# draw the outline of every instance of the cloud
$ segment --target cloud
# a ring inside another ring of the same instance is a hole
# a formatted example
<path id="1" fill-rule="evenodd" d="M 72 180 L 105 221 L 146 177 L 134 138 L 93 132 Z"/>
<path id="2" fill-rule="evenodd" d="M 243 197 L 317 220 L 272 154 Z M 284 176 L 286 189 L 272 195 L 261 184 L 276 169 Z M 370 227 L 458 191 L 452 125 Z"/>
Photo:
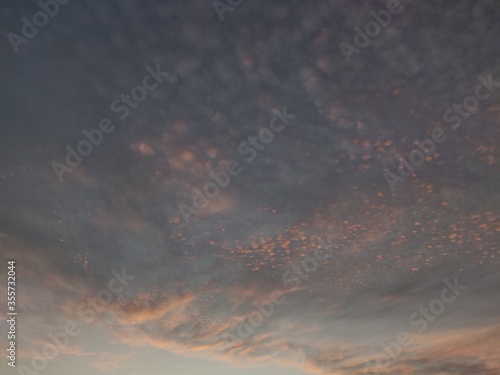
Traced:
<path id="1" fill-rule="evenodd" d="M 97 354 L 97 358 L 91 360 L 91 366 L 100 371 L 106 372 L 110 372 L 121 369 L 128 368 L 130 367 L 130 361 L 134 355 L 130 354 L 121 354 L 109 352 L 106 352 Z"/>
<path id="2" fill-rule="evenodd" d="M 184 355 L 227 361 L 235 365 L 265 363 L 292 366 L 314 373 L 361 375 L 381 349 L 381 344 L 409 328 L 408 315 L 438 297 L 443 279 L 458 276 L 469 288 L 424 334 L 415 334 L 415 341 L 384 373 L 389 374 L 491 374 L 500 371 L 499 352 L 492 349 L 498 341 L 498 177 L 498 97 L 494 95 L 459 131 L 452 133 L 442 115 L 444 110 L 470 93 L 478 75 L 496 71 L 498 62 L 492 49 L 499 41 L 498 7 L 464 1 L 427 3 L 413 2 L 349 65 L 337 45 L 353 37 L 353 27 L 366 25 L 371 10 L 386 7 L 380 2 L 244 2 L 221 25 L 210 2 L 192 0 L 168 5 L 135 2 L 79 3 L 64 9 L 52 28 L 28 45 L 23 55 L 6 54 L 0 63 L 10 98 L 0 102 L 4 117 L 0 185 L 2 237 L 0 260 L 16 259 L 19 269 L 17 306 L 22 316 L 22 358 L 46 343 L 48 333 L 61 330 L 69 319 L 82 322 L 76 308 L 108 285 L 111 270 L 125 268 L 137 278 L 84 329 L 112 333 L 108 344 L 158 348 Z M 65 157 L 65 145 L 76 145 L 83 129 L 92 129 L 103 116 L 115 118 L 109 103 L 132 88 L 144 74 L 144 66 L 157 63 L 176 74 L 177 80 L 156 90 L 60 185 L 49 164 Z M 397 153 L 409 153 L 413 140 L 427 138 L 436 126 L 446 127 L 450 139 L 395 193 L 389 192 L 382 170 L 398 166 Z M 234 157 L 244 169 L 205 211 L 186 225 L 179 214 L 178 204 L 192 199 L 192 189 L 204 186 L 213 173 Z M 259 301 L 268 299 L 274 290 L 284 291 L 286 300 L 243 344 L 227 349 L 220 334 L 237 329 Z M 298 117 L 248 164 L 238 152 L 238 145 L 268 125 L 273 109 L 285 106 Z M 321 265 L 293 291 L 281 281 L 284 270 L 321 249 L 318 239 L 330 236 L 337 241 L 333 259 Z M 95 355 L 95 369 L 101 371 L 127 368 L 134 360 L 128 352 L 100 354 L 83 352 L 78 341 L 63 353 L 83 357 Z M 4 34 L 20 28 L 18 21 L 27 11 L 26 4 L 16 3 L 9 14 L 19 14 L 0 26 Z"/>

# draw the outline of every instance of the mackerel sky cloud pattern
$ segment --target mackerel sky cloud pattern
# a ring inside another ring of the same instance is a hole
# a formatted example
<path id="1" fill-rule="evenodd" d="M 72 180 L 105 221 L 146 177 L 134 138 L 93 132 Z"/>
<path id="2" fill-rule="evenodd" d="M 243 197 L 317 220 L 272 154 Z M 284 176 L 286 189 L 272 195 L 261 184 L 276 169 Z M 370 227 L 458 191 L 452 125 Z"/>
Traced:
<path id="1" fill-rule="evenodd" d="M 500 113 L 500 7 L 496 1 L 437 0 L 404 2 L 404 8 L 348 63 L 339 43 L 353 43 L 355 32 L 374 19 L 370 13 L 388 9 L 387 1 L 242 1 L 223 14 L 223 22 L 211 1 L 74 0 L 65 3 L 31 39 L 23 35 L 23 16 L 30 21 L 43 8 L 35 2 L 5 1 L 0 6 L 2 117 L 0 140 L 0 243 L 1 279 L 7 281 L 7 260 L 17 260 L 17 369 L 2 359 L 1 374 L 117 374 L 296 375 L 315 374 L 356 375 L 500 375 L 500 272 L 499 118 Z M 54 160 L 64 165 L 68 146 L 74 149 L 106 117 L 115 126 L 60 182 L 52 167 Z M 226 170 L 231 159 L 242 169 L 204 208 L 184 219 L 178 205 L 193 203 L 193 191 L 214 182 L 211 174 Z M 399 175 L 399 165 L 440 127 L 448 137 L 392 190 L 384 173 Z M 43 358 L 34 366 L 33 358 L 52 342 L 51 336 L 63 332 L 70 321 L 80 329 L 43 368 Z M 295 117 L 267 145 L 258 134 L 284 108 Z M 170 74 L 140 101 L 147 66 Z M 490 96 L 463 117 L 454 105 L 472 106 L 479 76 L 494 83 L 479 92 Z M 393 358 L 384 349 L 405 331 L 412 337 Z M 284 300 L 257 324 L 259 306 L 277 297 Z M 223 333 L 236 334 L 246 324 L 253 331 L 234 345 L 227 345 Z M 237 150 L 243 141 L 257 152 L 251 161 Z M 7 317 L 7 288 L 0 290 L 0 313 Z M 2 350 L 7 348 L 7 320 L 0 321 Z M 13 48 L 9 32 L 29 40 Z M 109 107 L 116 100 L 127 109 L 127 117 Z M 455 282 L 466 287 L 457 296 L 449 285 Z M 323 260 L 314 256 L 331 254 Z"/>

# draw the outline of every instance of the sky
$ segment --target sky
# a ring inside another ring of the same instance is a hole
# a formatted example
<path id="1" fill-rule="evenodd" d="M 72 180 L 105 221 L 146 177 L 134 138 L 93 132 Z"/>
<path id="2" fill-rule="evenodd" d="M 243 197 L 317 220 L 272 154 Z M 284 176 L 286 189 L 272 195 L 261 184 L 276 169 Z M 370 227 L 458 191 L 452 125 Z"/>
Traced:
<path id="1" fill-rule="evenodd" d="M 500 375 L 500 254 L 499 135 L 500 107 L 500 9 L 497 0 L 378 1 L 192 0 L 179 1 L 5 0 L 0 5 L 0 205 L 1 305 L 0 340 L 4 354 L 14 351 L 14 361 L 3 355 L 1 374 L 100 375 L 227 375 Z M 9 285 L 15 285 L 15 320 L 8 302 Z M 8 262 L 15 260 L 15 284 L 8 284 Z"/>

